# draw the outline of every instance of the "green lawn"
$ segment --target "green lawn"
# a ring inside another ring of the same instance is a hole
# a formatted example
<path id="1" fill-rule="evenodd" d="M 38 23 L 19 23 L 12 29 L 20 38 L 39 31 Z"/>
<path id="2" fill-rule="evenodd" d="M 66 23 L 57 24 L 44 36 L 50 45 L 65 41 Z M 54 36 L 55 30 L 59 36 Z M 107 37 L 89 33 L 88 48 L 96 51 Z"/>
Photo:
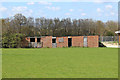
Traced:
<path id="1" fill-rule="evenodd" d="M 2 74 L 3 78 L 117 78 L 118 76 L 118 49 L 112 48 L 42 48 L 40 49 L 3 49 L 3 72 Z"/>

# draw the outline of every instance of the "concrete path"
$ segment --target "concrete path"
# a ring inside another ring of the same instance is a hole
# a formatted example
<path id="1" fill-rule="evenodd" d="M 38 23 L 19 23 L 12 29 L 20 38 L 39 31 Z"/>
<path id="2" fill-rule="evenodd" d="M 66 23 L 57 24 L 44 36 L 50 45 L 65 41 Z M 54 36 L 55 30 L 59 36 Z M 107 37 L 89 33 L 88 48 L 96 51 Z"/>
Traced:
<path id="1" fill-rule="evenodd" d="M 120 48 L 120 46 L 108 46 L 106 47 L 113 48 Z"/>
<path id="2" fill-rule="evenodd" d="M 120 48 L 120 44 L 119 46 L 118 43 L 114 43 L 106 42 L 102 42 L 106 47 L 113 48 Z"/>

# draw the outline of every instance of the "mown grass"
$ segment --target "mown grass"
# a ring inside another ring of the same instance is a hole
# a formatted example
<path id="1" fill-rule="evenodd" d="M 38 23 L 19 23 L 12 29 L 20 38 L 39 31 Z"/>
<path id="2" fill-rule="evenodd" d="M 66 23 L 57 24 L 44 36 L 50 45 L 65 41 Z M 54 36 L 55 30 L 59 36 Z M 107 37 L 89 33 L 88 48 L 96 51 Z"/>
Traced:
<path id="1" fill-rule="evenodd" d="M 3 49 L 3 60 L 2 58 L 3 64 L 2 63 L 3 68 L 2 77 L 5 78 L 117 78 L 118 76 L 118 49 L 110 48 L 42 48 L 40 49 Z"/>

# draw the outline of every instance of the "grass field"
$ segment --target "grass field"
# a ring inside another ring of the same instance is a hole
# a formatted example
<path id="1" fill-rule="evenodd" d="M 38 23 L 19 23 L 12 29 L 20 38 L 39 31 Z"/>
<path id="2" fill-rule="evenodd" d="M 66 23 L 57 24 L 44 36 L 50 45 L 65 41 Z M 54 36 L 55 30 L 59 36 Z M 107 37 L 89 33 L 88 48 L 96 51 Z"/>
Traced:
<path id="1" fill-rule="evenodd" d="M 110 48 L 42 48 L 40 49 L 3 49 L 3 70 L 2 77 L 5 78 L 117 78 L 118 76 L 118 49 Z"/>

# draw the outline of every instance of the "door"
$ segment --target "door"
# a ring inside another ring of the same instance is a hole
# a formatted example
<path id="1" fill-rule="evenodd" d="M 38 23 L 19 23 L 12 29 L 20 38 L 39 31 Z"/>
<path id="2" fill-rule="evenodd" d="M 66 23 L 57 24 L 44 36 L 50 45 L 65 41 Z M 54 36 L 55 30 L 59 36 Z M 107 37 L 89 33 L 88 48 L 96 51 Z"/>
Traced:
<path id="1" fill-rule="evenodd" d="M 84 37 L 84 47 L 87 47 L 87 37 Z"/>
<path id="2" fill-rule="evenodd" d="M 72 38 L 68 38 L 68 47 L 71 47 L 72 45 Z"/>

